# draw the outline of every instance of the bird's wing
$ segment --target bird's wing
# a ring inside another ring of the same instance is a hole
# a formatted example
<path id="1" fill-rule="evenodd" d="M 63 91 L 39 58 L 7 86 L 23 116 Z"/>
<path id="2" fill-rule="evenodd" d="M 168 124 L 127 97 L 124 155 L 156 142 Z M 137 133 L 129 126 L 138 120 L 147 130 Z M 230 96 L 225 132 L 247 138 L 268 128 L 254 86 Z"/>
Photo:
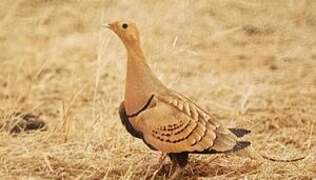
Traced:
<path id="1" fill-rule="evenodd" d="M 170 153 L 183 152 L 207 152 L 209 151 L 224 152 L 231 150 L 236 144 L 236 140 L 235 136 L 203 110 L 186 97 L 174 92 L 155 94 L 150 108 L 145 110 L 132 120 L 136 127 L 143 135 L 144 141 L 159 151 Z"/>

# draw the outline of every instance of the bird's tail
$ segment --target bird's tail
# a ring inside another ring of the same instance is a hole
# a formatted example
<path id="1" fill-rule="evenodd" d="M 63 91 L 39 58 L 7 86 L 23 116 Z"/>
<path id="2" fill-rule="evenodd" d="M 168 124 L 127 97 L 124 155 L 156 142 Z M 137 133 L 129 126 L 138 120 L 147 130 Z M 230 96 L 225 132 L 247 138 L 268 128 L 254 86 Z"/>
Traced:
<path id="1" fill-rule="evenodd" d="M 302 160 L 306 157 L 302 157 L 291 159 L 279 159 L 270 157 L 256 152 L 252 147 L 248 148 L 245 148 L 251 145 L 252 144 L 248 141 L 239 141 L 237 140 L 232 148 L 228 149 L 229 150 L 219 151 L 215 149 L 210 150 L 214 153 L 226 153 L 240 151 L 236 154 L 242 155 L 240 156 L 245 156 L 245 155 L 253 159 L 263 159 L 276 162 L 293 162 L 301 160 Z M 251 131 L 246 129 L 238 128 L 229 128 L 229 131 L 233 134 L 238 138 L 240 138 L 250 133 Z M 222 143 L 228 142 L 225 144 L 229 144 L 229 142 L 232 142 L 230 138 L 228 138 L 222 134 L 221 133 Z"/>
<path id="2" fill-rule="evenodd" d="M 229 129 L 233 134 L 239 138 L 240 138 L 250 133 L 251 133 L 251 131 L 246 129 L 240 128 L 229 128 Z"/>
<path id="3" fill-rule="evenodd" d="M 227 151 L 229 152 L 233 152 L 241 150 L 251 145 L 252 144 L 248 141 L 237 141 L 234 147 L 230 150 Z"/>
<path id="4" fill-rule="evenodd" d="M 216 134 L 217 136 L 212 147 L 209 149 L 204 150 L 202 153 L 212 154 L 215 153 L 228 153 L 238 151 L 247 147 L 251 144 L 249 141 L 238 140 L 239 137 L 242 137 L 247 134 L 251 132 L 250 131 L 245 129 L 233 128 L 228 129 L 224 128 L 219 128 L 217 129 L 216 130 Z"/>

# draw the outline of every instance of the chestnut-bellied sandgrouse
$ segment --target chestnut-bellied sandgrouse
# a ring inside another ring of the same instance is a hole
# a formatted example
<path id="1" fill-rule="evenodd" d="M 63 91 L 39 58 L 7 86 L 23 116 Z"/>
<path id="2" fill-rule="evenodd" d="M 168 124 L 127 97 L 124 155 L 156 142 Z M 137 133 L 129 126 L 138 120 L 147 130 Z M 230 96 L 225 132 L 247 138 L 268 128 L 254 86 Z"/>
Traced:
<path id="1" fill-rule="evenodd" d="M 119 21 L 103 25 L 112 30 L 121 40 L 125 46 L 127 51 L 127 69 L 125 97 L 119 108 L 119 113 L 123 124 L 131 135 L 144 141 L 144 143 L 152 149 L 167 154 L 170 158 L 174 166 L 182 168 L 186 166 L 189 153 L 199 153 L 208 154 L 233 152 L 245 148 L 251 144 L 247 141 L 239 141 L 238 138 L 250 132 L 249 130 L 234 128 L 228 128 L 191 100 L 183 95 L 168 88 L 154 75 L 147 63 L 142 50 L 138 31 L 136 25 L 131 22 Z"/>

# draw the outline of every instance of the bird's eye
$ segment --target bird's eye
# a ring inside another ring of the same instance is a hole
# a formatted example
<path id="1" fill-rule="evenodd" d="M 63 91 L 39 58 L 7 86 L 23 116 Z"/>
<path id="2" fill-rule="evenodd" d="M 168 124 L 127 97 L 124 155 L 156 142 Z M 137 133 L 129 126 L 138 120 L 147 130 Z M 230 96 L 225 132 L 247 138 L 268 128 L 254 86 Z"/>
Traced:
<path id="1" fill-rule="evenodd" d="M 122 23 L 122 28 L 127 29 L 128 28 L 128 24 L 124 23 L 123 25 Z"/>

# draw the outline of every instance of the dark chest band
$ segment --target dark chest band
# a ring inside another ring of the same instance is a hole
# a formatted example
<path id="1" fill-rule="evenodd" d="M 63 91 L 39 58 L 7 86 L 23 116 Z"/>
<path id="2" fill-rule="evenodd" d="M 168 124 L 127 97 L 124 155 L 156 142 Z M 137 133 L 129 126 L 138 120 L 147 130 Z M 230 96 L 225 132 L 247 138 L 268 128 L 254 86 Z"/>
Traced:
<path id="1" fill-rule="evenodd" d="M 137 116 L 137 115 L 146 109 L 147 109 L 147 108 L 150 104 L 154 96 L 155 95 L 151 95 L 151 96 L 144 106 L 138 111 L 134 113 L 130 114 L 132 115 L 127 115 L 128 118 Z"/>

